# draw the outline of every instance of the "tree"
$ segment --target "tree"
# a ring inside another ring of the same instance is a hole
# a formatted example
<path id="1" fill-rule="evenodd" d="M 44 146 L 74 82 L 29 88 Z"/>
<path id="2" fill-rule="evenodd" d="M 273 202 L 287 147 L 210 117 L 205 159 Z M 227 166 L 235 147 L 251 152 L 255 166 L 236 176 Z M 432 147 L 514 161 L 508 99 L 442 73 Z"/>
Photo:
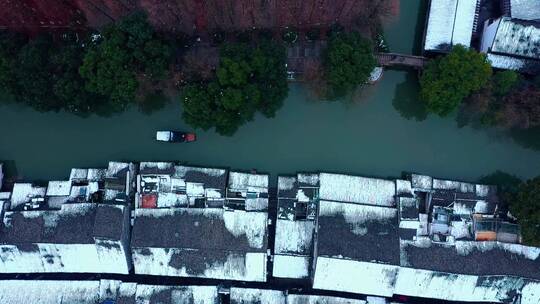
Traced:
<path id="1" fill-rule="evenodd" d="M 134 101 L 139 84 L 137 76 L 141 75 L 150 81 L 162 79 L 166 74 L 170 53 L 170 49 L 162 40 L 158 38 L 153 29 L 146 19 L 146 15 L 142 13 L 135 13 L 105 28 L 88 50 L 83 60 L 83 64 L 80 68 L 80 73 L 85 80 L 87 89 L 94 93 L 106 96 L 111 100 L 110 108 L 112 112 L 123 110 Z"/>
<path id="2" fill-rule="evenodd" d="M 17 86 L 17 83 L 15 78 L 16 60 L 19 52 L 23 45 L 25 45 L 27 41 L 26 37 L 16 33 L 4 31 L 0 31 L 0 90 L 13 95 L 18 95 L 20 90 Z"/>
<path id="3" fill-rule="evenodd" d="M 519 223 L 521 228 L 521 232 L 524 244 L 535 246 L 540 246 L 540 177 L 537 177 L 522 184 L 510 205 L 510 210 L 513 216 L 517 217 Z"/>
<path id="4" fill-rule="evenodd" d="M 462 102 L 470 94 L 479 90 L 487 84 L 492 74 L 492 69 L 485 55 L 457 44 L 448 55 L 435 59 L 428 64 L 420 78 L 420 97 L 426 104 L 427 110 L 440 116 L 446 116 L 456 109 Z"/>
<path id="5" fill-rule="evenodd" d="M 220 51 L 220 64 L 216 71 L 216 78 L 204 84 L 194 84 L 187 86 L 184 90 L 183 100 L 184 110 L 183 116 L 186 122 L 196 128 L 208 129 L 213 128 L 221 135 L 233 135 L 239 127 L 245 123 L 252 120 L 257 111 L 268 117 L 274 116 L 276 111 L 281 107 L 283 100 L 287 95 L 288 89 L 286 80 L 285 61 L 285 49 L 274 42 L 264 41 L 259 45 L 255 47 L 240 43 L 224 45 Z"/>
<path id="6" fill-rule="evenodd" d="M 519 75 L 517 72 L 510 70 L 505 70 L 507 71 L 502 71 L 495 73 L 492 79 L 494 92 L 498 96 L 503 96 L 507 94 L 518 84 L 519 80 Z"/>
<path id="7" fill-rule="evenodd" d="M 363 38 L 356 32 L 350 33 L 342 33 L 332 36 L 329 42 L 324 61 L 326 75 L 329 88 L 329 98 L 333 99 L 341 97 L 352 91 L 355 87 L 366 83 L 372 71 L 376 65 L 376 61 L 373 55 L 373 49 L 371 44 L 368 40 Z"/>

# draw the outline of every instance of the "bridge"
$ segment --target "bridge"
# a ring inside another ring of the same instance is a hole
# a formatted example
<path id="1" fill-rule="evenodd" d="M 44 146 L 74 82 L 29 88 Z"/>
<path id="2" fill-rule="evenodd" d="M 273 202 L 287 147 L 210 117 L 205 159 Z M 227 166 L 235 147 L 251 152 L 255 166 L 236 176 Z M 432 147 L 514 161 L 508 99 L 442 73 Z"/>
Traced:
<path id="1" fill-rule="evenodd" d="M 428 62 L 428 58 L 420 56 L 409 55 L 394 53 L 380 53 L 376 55 L 376 57 L 379 65 L 386 67 L 399 66 L 410 67 L 418 69 L 422 69 Z"/>

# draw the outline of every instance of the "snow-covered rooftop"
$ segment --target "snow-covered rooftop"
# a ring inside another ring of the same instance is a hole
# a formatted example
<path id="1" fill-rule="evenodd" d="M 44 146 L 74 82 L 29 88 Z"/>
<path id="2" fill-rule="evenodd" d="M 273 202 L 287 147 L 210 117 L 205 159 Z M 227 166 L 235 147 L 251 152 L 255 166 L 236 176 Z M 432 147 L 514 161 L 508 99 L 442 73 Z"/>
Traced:
<path id="1" fill-rule="evenodd" d="M 133 255 L 136 273 L 160 275 L 204 277 L 210 278 L 253 281 L 264 281 L 266 277 L 267 221 L 267 212 L 227 211 L 215 208 L 173 208 L 171 209 L 136 209 L 132 235 Z"/>
<path id="2" fill-rule="evenodd" d="M 269 175 L 265 174 L 261 174 L 240 172 L 235 172 L 233 171 L 229 173 L 229 181 L 228 186 L 230 190 L 237 191 L 247 190 L 248 191 L 264 193 L 268 191 L 269 181 Z"/>
<path id="3" fill-rule="evenodd" d="M 260 289 L 246 288 L 242 288 L 232 287 L 230 290 L 230 300 L 231 304 L 287 304 L 285 293 L 283 291 L 275 290 Z"/>
<path id="4" fill-rule="evenodd" d="M 477 0 L 432 0 L 430 7 L 426 32 L 424 49 L 430 51 L 449 51 L 452 46 L 459 44 L 469 47 L 470 46 L 475 16 Z"/>
<path id="5" fill-rule="evenodd" d="M 320 201 L 320 206 L 318 222 L 318 233 L 317 250 L 319 256 L 348 258 L 359 261 L 364 261 L 386 263 L 399 265 L 399 243 L 397 209 L 391 208 L 325 201 Z"/>
<path id="6" fill-rule="evenodd" d="M 346 292 L 374 295 L 389 297 L 393 296 L 394 284 L 398 271 L 397 266 L 366 262 L 362 262 L 337 258 L 322 257 L 318 257 L 316 263 L 316 267 L 313 284 L 313 288 L 319 289 Z"/>
<path id="7" fill-rule="evenodd" d="M 311 258 L 307 256 L 299 256 L 289 255 L 275 254 L 274 256 L 272 274 L 273 277 L 283 278 L 298 279 L 303 279 L 308 278 L 310 273 L 309 270 L 310 260 Z"/>
<path id="8" fill-rule="evenodd" d="M 529 22 L 511 18 L 503 17 L 500 22 L 497 31 L 493 44 L 491 47 L 491 52 L 496 53 L 522 57 L 533 59 L 540 59 L 540 23 Z"/>
<path id="9" fill-rule="evenodd" d="M 34 198 L 44 198 L 46 192 L 46 188 L 44 187 L 35 186 L 30 183 L 15 183 L 13 187 L 11 198 L 11 209 L 16 209 L 25 204 L 30 202 Z"/>
<path id="10" fill-rule="evenodd" d="M 48 184 L 46 194 L 48 196 L 69 196 L 71 192 L 71 181 L 49 181 Z"/>
<path id="11" fill-rule="evenodd" d="M 63 204 L 60 210 L 6 212 L 3 221 L 3 228 L 0 234 L 0 273 L 62 272 L 127 273 L 129 269 L 124 249 L 120 244 L 127 234 L 124 224 L 125 207 L 121 206 L 88 204 Z"/>
<path id="12" fill-rule="evenodd" d="M 540 62 L 534 60 L 514 57 L 510 56 L 488 53 L 487 58 L 491 63 L 492 67 L 500 69 L 505 69 L 517 71 L 521 72 L 532 73 L 532 74 L 540 72 Z"/>
<path id="13" fill-rule="evenodd" d="M 387 206 L 395 206 L 396 185 L 394 181 L 372 178 L 339 174 L 320 173 L 320 184 L 319 195 L 321 200 L 325 200 L 346 202 L 372 205 Z"/>
<path id="14" fill-rule="evenodd" d="M 524 20 L 540 20 L 540 1 L 536 0 L 506 0 L 510 2 L 510 9 L 511 17 Z"/>
<path id="15" fill-rule="evenodd" d="M 5 280 L 0 282 L 0 303 L 7 304 L 50 304 L 67 303 L 90 304 L 100 303 L 99 293 L 100 281 L 55 281 L 33 280 Z"/>
<path id="16" fill-rule="evenodd" d="M 451 301 L 476 302 L 507 303 L 516 303 L 521 295 L 521 303 L 538 303 L 540 300 L 540 282 L 528 280 L 524 280 L 520 278 L 507 276 L 485 276 L 461 275 L 417 269 L 407 268 L 401 268 L 397 277 L 394 293 L 407 296 L 421 297 Z"/>
<path id="17" fill-rule="evenodd" d="M 305 255 L 309 254 L 311 250 L 314 230 L 314 221 L 296 221 L 282 220 L 278 219 L 276 225 L 275 250 L 276 253 Z"/>
<path id="18" fill-rule="evenodd" d="M 287 304 L 364 304 L 367 302 L 363 300 L 354 299 L 350 299 L 338 297 L 328 296 L 305 295 L 293 294 L 289 294 L 287 297 Z"/>
<path id="19" fill-rule="evenodd" d="M 423 238 L 416 241 L 401 241 L 401 248 L 400 261 L 401 266 L 458 274 L 473 275 L 492 275 L 515 276 L 540 280 L 540 248 L 526 246 L 518 244 L 510 244 L 495 242 L 455 241 L 454 245 L 448 244 L 439 244 Z M 497 268 L 492 266 L 497 264 Z"/>

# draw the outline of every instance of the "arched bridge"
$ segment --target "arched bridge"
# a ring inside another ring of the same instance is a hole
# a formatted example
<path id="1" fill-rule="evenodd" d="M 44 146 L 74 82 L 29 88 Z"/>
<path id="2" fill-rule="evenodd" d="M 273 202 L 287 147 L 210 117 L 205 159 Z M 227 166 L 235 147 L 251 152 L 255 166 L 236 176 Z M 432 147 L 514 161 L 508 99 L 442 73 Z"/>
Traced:
<path id="1" fill-rule="evenodd" d="M 421 69 L 427 64 L 428 60 L 426 57 L 409 55 L 394 53 L 378 53 L 376 57 L 380 66 L 390 67 L 393 66 L 400 66 L 411 67 Z"/>

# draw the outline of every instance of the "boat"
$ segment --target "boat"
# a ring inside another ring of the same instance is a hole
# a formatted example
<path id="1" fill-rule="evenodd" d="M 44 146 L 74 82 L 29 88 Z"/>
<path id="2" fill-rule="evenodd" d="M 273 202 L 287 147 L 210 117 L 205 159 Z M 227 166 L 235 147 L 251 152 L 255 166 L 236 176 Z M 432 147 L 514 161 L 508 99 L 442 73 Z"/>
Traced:
<path id="1" fill-rule="evenodd" d="M 196 134 L 194 133 L 190 133 L 175 131 L 157 131 L 156 134 L 156 139 L 157 141 L 168 142 L 176 142 L 180 143 L 185 142 L 192 142 L 196 141 Z"/>

